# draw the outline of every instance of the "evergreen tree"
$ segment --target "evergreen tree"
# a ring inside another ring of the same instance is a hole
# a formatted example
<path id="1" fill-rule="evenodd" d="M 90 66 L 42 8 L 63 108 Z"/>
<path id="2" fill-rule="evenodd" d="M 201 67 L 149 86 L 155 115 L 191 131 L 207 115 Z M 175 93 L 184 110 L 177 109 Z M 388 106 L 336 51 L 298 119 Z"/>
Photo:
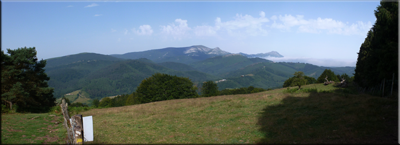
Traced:
<path id="1" fill-rule="evenodd" d="M 373 87 L 380 83 L 385 78 L 391 78 L 393 73 L 395 74 L 395 78 L 398 78 L 398 2 L 384 2 L 382 0 L 380 4 L 375 11 L 376 22 L 368 33 L 367 37 L 361 46 L 358 55 L 356 67 L 354 76 L 354 80 L 359 86 L 366 87 Z"/>
<path id="2" fill-rule="evenodd" d="M 202 95 L 202 96 L 207 97 L 213 96 L 217 96 L 218 94 L 218 88 L 217 84 L 212 81 L 208 81 L 204 83 L 203 84 L 201 89 Z"/>
<path id="3" fill-rule="evenodd" d="M 46 64 L 45 60 L 38 61 L 36 57 L 37 51 L 36 53 L 35 47 L 29 48 L 23 47 L 25 48 L 19 48 L 15 50 L 7 49 L 8 56 L 1 50 L 1 69 L 2 75 L 1 82 L 2 102 L 6 102 L 10 104 L 10 108 L 12 104 L 17 104 L 18 108 L 17 109 L 18 112 L 47 112 L 51 107 L 55 105 L 55 99 L 53 96 L 53 88 L 48 87 L 47 80 L 48 82 L 50 78 L 44 73 L 44 68 Z"/>

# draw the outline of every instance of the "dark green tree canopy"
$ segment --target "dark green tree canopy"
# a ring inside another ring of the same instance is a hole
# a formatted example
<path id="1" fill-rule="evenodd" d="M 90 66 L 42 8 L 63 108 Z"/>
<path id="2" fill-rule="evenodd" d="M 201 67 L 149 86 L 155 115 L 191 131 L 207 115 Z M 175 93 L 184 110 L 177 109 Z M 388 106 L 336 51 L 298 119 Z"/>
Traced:
<path id="1" fill-rule="evenodd" d="M 295 72 L 294 75 L 294 76 L 291 86 L 298 86 L 300 90 L 300 88 L 301 86 L 306 84 L 307 83 L 307 79 L 304 78 L 304 73 L 301 71 L 297 71 L 299 72 Z"/>
<path id="2" fill-rule="evenodd" d="M 334 72 L 329 69 L 325 69 L 323 73 L 318 77 L 317 82 L 318 83 L 323 83 L 325 82 L 325 78 L 328 77 L 327 79 L 330 81 L 333 81 L 338 82 L 339 80 L 335 74 L 334 73 Z"/>
<path id="3" fill-rule="evenodd" d="M 157 101 L 176 99 L 189 98 L 193 98 L 198 96 L 192 82 L 187 78 L 173 76 L 166 74 L 156 73 L 150 77 L 145 79 L 141 82 L 137 88 L 136 92 L 138 96 L 141 103 L 145 103 Z"/>
<path id="4" fill-rule="evenodd" d="M 376 22 L 368 33 L 366 39 L 361 45 L 358 55 L 354 76 L 354 80 L 359 86 L 364 87 L 373 87 L 380 83 L 384 78 L 388 79 L 391 78 L 394 73 L 396 81 L 398 77 L 398 2 L 385 2 L 381 1 L 380 4 L 374 12 L 376 18 Z"/>
<path id="5" fill-rule="evenodd" d="M 18 108 L 17 109 L 18 112 L 44 112 L 48 111 L 51 107 L 55 105 L 55 99 L 53 96 L 53 88 L 49 88 L 47 82 L 50 78 L 44 73 L 44 68 L 46 64 L 46 60 L 37 61 L 35 47 L 29 48 L 23 47 L 25 48 L 19 48 L 15 50 L 7 49 L 8 56 L 1 50 L 1 72 L 2 70 L 1 86 L 2 96 L 1 94 L 2 101 L 6 102 L 10 102 L 13 104 L 17 104 Z"/>
<path id="6" fill-rule="evenodd" d="M 219 91 L 218 92 L 218 88 L 217 84 L 212 81 L 208 81 L 204 83 L 203 84 L 201 89 L 202 95 L 202 96 L 207 97 L 213 96 L 217 96 Z"/>
<path id="7" fill-rule="evenodd" d="M 295 78 L 299 78 L 303 77 L 306 81 L 305 81 L 306 83 L 304 84 L 312 84 L 317 82 L 317 80 L 315 78 L 311 77 L 305 76 L 303 72 L 299 71 L 301 72 L 296 72 L 293 77 L 292 77 L 288 79 L 284 82 L 283 87 L 297 86 L 296 84 L 300 83 L 301 85 L 301 81 L 298 81 L 300 80 Z M 297 82 L 293 83 L 296 79 Z"/>

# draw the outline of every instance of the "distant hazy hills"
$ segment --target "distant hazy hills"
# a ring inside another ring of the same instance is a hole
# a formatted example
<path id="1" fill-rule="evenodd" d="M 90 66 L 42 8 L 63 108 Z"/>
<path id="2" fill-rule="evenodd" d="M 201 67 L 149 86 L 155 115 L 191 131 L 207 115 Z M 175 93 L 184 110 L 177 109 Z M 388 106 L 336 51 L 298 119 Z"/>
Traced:
<path id="1" fill-rule="evenodd" d="M 271 51 L 271 52 L 266 53 L 250 54 L 240 53 L 241 55 L 251 58 L 260 57 L 258 58 L 273 57 L 283 57 L 282 55 L 275 51 Z"/>
<path id="2" fill-rule="evenodd" d="M 93 53 L 82 53 L 55 58 L 47 59 L 47 63 L 45 70 L 50 78 L 49 85 L 55 89 L 54 96 L 58 98 L 67 93 L 77 90 L 81 90 L 87 92 L 90 98 L 101 98 L 109 96 L 132 93 L 141 82 L 144 79 L 149 77 L 155 73 L 163 73 L 191 79 L 193 83 L 200 87 L 201 83 L 209 80 L 214 81 L 225 79 L 227 80 L 217 83 L 220 90 L 227 88 L 233 88 L 253 86 L 267 89 L 281 87 L 286 79 L 293 76 L 294 72 L 298 71 L 302 71 L 307 75 L 316 78 L 326 69 L 330 69 L 337 74 L 347 73 L 351 77 L 354 72 L 354 67 L 320 67 L 312 64 L 296 63 L 274 63 L 269 60 L 258 58 L 268 56 L 278 57 L 282 56 L 278 52 L 261 53 L 253 55 L 241 54 L 233 54 L 222 50 L 218 48 L 211 49 L 200 45 L 177 48 L 168 48 L 152 50 L 140 52 L 133 52 L 120 55 L 105 55 Z"/>
<path id="3" fill-rule="evenodd" d="M 187 64 L 199 61 L 204 60 L 212 57 L 233 54 L 222 50 L 218 47 L 213 49 L 206 47 L 202 45 L 193 45 L 195 46 L 183 47 L 171 47 L 159 49 L 155 49 L 146 51 L 138 52 L 131 52 L 123 54 L 114 54 L 110 55 L 118 58 L 127 59 L 133 59 L 146 58 L 153 61 L 158 63 L 161 62 L 176 62 L 183 63 Z M 265 53 L 253 54 L 249 54 L 239 53 L 242 55 L 250 58 L 271 56 L 272 57 L 284 57 L 275 51 L 271 51 L 273 52 Z"/>

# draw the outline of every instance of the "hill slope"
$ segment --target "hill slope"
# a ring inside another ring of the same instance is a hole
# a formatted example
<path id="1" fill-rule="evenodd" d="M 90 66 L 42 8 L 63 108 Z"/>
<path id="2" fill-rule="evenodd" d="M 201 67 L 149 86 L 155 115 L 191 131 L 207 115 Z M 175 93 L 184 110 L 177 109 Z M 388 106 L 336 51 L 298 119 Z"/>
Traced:
<path id="1" fill-rule="evenodd" d="M 212 57 L 205 60 L 189 64 L 192 66 L 192 67 L 203 72 L 208 73 L 213 75 L 222 76 L 222 75 L 231 71 L 237 70 L 239 69 L 255 63 L 262 62 L 271 62 L 271 61 L 259 58 L 248 58 L 239 54 L 231 54 L 229 55 Z"/>
<path id="2" fill-rule="evenodd" d="M 106 55 L 99 54 L 95 53 L 81 53 L 77 54 L 70 55 L 54 58 L 46 59 L 46 68 L 62 65 L 86 61 L 92 61 L 97 60 L 97 61 L 101 60 L 112 61 L 121 61 L 122 59 Z"/>
<path id="3" fill-rule="evenodd" d="M 106 143 L 110 144 L 127 143 L 133 143 L 146 144 L 150 143 L 163 144 L 235 144 L 242 143 L 251 144 L 264 143 L 269 144 L 280 143 L 287 144 L 292 143 L 311 144 L 374 143 L 397 143 L 398 138 L 397 134 L 398 106 L 397 100 L 375 97 L 364 94 L 348 93 L 342 93 L 351 91 L 320 84 L 304 86 L 304 89 L 317 88 L 317 92 L 311 93 L 302 92 L 292 93 L 284 93 L 284 89 L 279 89 L 252 94 L 219 96 L 187 99 L 171 100 L 113 108 L 97 109 L 81 112 L 85 116 L 93 116 L 94 120 L 93 125 L 96 137 L 93 143 Z M 333 92 L 331 93 L 322 93 L 321 90 Z"/>
<path id="4" fill-rule="evenodd" d="M 54 95 L 57 99 L 67 93 L 77 90 L 81 90 L 88 93 L 91 98 L 99 98 L 123 94 L 129 94 L 133 92 L 140 83 L 141 81 L 155 73 L 162 73 L 179 76 L 180 77 L 187 77 L 192 80 L 193 83 L 202 82 L 208 80 L 215 80 L 220 78 L 218 77 L 194 70 L 183 71 L 179 71 L 167 68 L 158 64 L 153 63 L 149 60 L 145 59 L 140 59 L 136 60 L 110 61 L 103 60 L 89 61 L 85 61 L 51 67 L 47 68 L 46 72 L 50 78 L 49 86 L 54 88 Z"/>

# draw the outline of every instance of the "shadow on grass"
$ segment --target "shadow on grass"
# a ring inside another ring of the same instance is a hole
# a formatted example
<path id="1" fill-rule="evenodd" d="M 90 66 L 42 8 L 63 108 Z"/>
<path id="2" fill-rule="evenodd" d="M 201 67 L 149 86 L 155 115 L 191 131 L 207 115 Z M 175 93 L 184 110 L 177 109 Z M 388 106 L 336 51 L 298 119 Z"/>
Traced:
<path id="1" fill-rule="evenodd" d="M 374 97 L 346 92 L 338 89 L 328 93 L 320 93 L 312 92 L 306 97 L 294 94 L 290 94 L 278 105 L 268 106 L 263 109 L 258 120 L 259 130 L 265 136 L 257 142 L 260 144 L 265 143 L 381 143 L 379 144 L 388 143 L 393 144 L 398 142 L 398 105 L 397 100 L 385 98 Z"/>

